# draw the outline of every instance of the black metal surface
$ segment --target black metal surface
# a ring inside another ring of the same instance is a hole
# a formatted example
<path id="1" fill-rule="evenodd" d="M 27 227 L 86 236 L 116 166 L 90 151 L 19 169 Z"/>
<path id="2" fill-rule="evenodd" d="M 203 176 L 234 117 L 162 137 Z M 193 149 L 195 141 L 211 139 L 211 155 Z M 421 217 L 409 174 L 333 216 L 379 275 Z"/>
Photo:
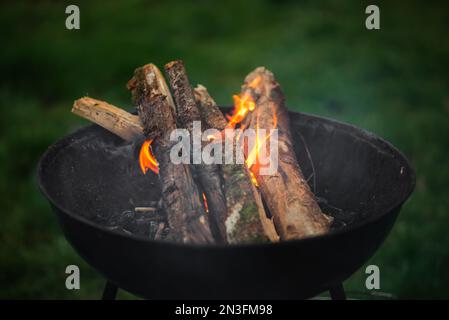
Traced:
<path id="1" fill-rule="evenodd" d="M 140 174 L 133 145 L 126 145 L 112 134 L 94 125 L 79 130 L 51 146 L 42 158 L 38 170 L 40 188 L 50 202 L 60 221 L 65 236 L 81 256 L 107 278 L 120 287 L 142 297 L 156 299 L 172 298 L 205 299 L 226 298 L 308 298 L 338 285 L 359 268 L 372 256 L 387 236 L 403 203 L 413 191 L 415 180 L 414 173 L 407 160 L 399 151 L 379 137 L 349 125 L 314 116 L 291 112 L 291 124 L 297 156 L 307 178 L 315 167 L 316 176 L 310 182 L 317 195 L 326 199 L 333 206 L 354 212 L 358 218 L 343 228 L 319 237 L 273 244 L 236 245 L 232 246 L 209 246 L 187 245 L 149 240 L 139 236 L 121 234 L 103 227 L 101 220 L 135 206 L 144 206 L 146 201 L 157 201 L 160 196 L 155 177 Z M 304 141 L 307 145 L 312 159 L 306 155 Z"/>
<path id="2" fill-rule="evenodd" d="M 105 285 L 104 292 L 103 290 L 102 300 L 115 300 L 118 291 L 118 287 L 114 284 L 109 281 L 107 281 Z"/>
<path id="3" fill-rule="evenodd" d="M 346 294 L 342 283 L 339 284 L 329 289 L 330 296 L 332 300 L 346 300 Z"/>

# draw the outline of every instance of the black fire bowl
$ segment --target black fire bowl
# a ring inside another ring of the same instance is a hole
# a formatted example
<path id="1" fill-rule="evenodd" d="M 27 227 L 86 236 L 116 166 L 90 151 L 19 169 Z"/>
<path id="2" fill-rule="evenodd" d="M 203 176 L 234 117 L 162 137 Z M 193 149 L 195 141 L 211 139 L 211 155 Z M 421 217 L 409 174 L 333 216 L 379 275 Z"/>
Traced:
<path id="1" fill-rule="evenodd" d="M 324 212 L 329 208 L 340 208 L 353 214 L 355 218 L 326 235 L 300 240 L 269 244 L 226 245 L 189 245 L 150 240 L 144 237 L 114 231 L 104 225 L 109 216 L 157 201 L 161 195 L 154 175 L 142 176 L 137 164 L 133 145 L 125 142 L 96 125 L 87 126 L 67 136 L 49 148 L 42 158 L 38 170 L 39 185 L 58 217 L 66 238 L 80 255 L 111 282 L 119 287 L 139 296 L 152 299 L 296 299 L 312 297 L 341 283 L 357 270 L 375 253 L 389 233 L 403 204 L 413 191 L 416 176 L 406 158 L 393 146 L 375 135 L 350 125 L 312 115 L 290 112 L 292 133 L 298 158 L 304 173 L 319 199 L 327 199 L 322 203 Z"/>

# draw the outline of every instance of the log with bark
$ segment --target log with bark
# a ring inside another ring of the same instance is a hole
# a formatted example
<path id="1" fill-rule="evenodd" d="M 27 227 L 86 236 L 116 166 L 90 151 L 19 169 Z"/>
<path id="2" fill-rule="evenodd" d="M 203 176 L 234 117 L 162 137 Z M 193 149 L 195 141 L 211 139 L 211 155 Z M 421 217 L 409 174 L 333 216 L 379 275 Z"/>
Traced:
<path id="1" fill-rule="evenodd" d="M 175 109 L 171 96 L 164 79 L 158 68 L 152 64 L 148 64 L 135 70 L 134 76 L 128 83 L 128 88 L 132 94 L 132 99 L 137 108 L 142 124 L 145 138 L 153 140 L 154 154 L 159 163 L 159 178 L 170 231 L 168 238 L 178 241 L 192 243 L 214 243 L 207 216 L 205 213 L 198 189 L 194 182 L 188 165 L 182 164 L 174 164 L 170 158 L 170 150 L 174 143 L 169 138 L 172 130 L 176 129 Z"/>
<path id="2" fill-rule="evenodd" d="M 224 220 L 229 243 L 264 241 L 278 241 L 279 237 L 274 227 L 273 221 L 267 217 L 260 194 L 251 181 L 251 177 L 245 165 L 241 164 L 227 164 L 223 161 L 221 167 L 224 179 L 224 187 L 226 198 L 226 203 L 228 210 Z M 227 124 L 226 119 L 204 86 L 198 85 L 194 90 L 195 99 L 199 110 L 203 124 L 209 129 L 213 128 L 220 131 L 224 130 Z M 233 141 L 234 149 L 236 144 Z"/>
<path id="3" fill-rule="evenodd" d="M 212 231 L 217 240 L 224 243 L 228 242 L 225 224 L 225 220 L 227 212 L 225 195 L 222 187 L 223 181 L 219 166 L 215 164 L 203 164 L 200 158 L 197 164 L 192 154 L 195 152 L 201 156 L 201 150 L 194 150 L 195 146 L 191 145 L 191 152 L 190 159 L 193 164 L 191 168 L 195 178 L 206 198 Z M 193 121 L 201 122 L 200 114 L 195 101 L 192 90 L 183 62 L 179 60 L 170 62 L 165 65 L 165 70 L 173 96 L 175 101 L 177 118 L 177 124 L 179 128 L 184 128 L 188 130 L 192 139 L 193 135 Z"/>
<path id="4" fill-rule="evenodd" d="M 322 234 L 328 231 L 332 219 L 322 213 L 308 184 L 303 175 L 295 155 L 293 147 L 288 114 L 285 104 L 285 99 L 279 84 L 274 77 L 272 73 L 263 67 L 258 67 L 246 77 L 242 88 L 241 95 L 250 94 L 256 105 L 256 109 L 245 118 L 247 127 L 256 130 L 257 127 L 268 130 L 273 128 L 273 124 L 277 122 L 278 136 L 278 170 L 272 175 L 262 175 L 256 170 L 251 169 L 255 175 L 262 195 L 274 219 L 275 226 L 282 240 L 297 239 Z M 254 168 L 257 168 L 257 161 Z"/>

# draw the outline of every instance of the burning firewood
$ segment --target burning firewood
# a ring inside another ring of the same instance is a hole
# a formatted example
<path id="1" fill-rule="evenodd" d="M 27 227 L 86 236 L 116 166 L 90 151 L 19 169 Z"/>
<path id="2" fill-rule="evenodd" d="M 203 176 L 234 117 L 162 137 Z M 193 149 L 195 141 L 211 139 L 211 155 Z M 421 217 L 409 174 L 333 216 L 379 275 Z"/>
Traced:
<path id="1" fill-rule="evenodd" d="M 260 241 L 278 241 L 279 237 L 274 227 L 272 220 L 267 217 L 259 192 L 251 182 L 251 178 L 248 171 L 244 165 L 240 164 L 225 164 L 223 160 L 221 167 L 224 178 L 224 188 L 226 196 L 227 212 L 224 220 L 229 243 L 249 242 Z M 194 93 L 197 104 L 200 111 L 202 120 L 207 128 L 213 128 L 221 131 L 226 128 L 227 122 L 224 116 L 204 86 L 199 85 L 194 89 Z"/>
<path id="2" fill-rule="evenodd" d="M 255 109 L 246 116 L 245 123 L 249 129 L 273 129 L 277 123 L 278 135 L 278 168 L 274 175 L 259 175 L 259 164 L 257 159 L 250 168 L 256 178 L 262 195 L 274 219 L 275 224 L 282 240 L 295 239 L 322 234 L 328 231 L 331 221 L 329 217 L 322 213 L 309 186 L 302 173 L 295 155 L 291 138 L 289 119 L 284 96 L 278 83 L 271 72 L 261 66 L 246 76 L 240 97 L 242 99 L 251 97 L 255 104 Z"/>
<path id="3" fill-rule="evenodd" d="M 205 196 L 205 202 L 207 205 L 210 218 L 211 228 L 215 237 L 220 242 L 227 242 L 227 237 L 226 228 L 224 222 L 227 214 L 226 201 L 223 188 L 222 189 L 223 181 L 219 166 L 214 164 L 209 165 L 202 163 L 197 164 L 193 163 L 191 167 L 194 175 Z M 193 121 L 201 122 L 200 114 L 195 101 L 192 90 L 183 62 L 178 60 L 170 62 L 165 65 L 165 69 L 176 105 L 177 124 L 179 128 L 186 128 L 189 132 L 193 137 Z M 190 149 L 193 153 L 193 148 Z"/>
<path id="4" fill-rule="evenodd" d="M 194 182 L 188 166 L 184 164 L 173 164 L 170 158 L 170 149 L 174 143 L 170 141 L 169 137 L 172 130 L 176 129 L 176 123 L 174 115 L 174 105 L 164 79 L 158 68 L 152 64 L 148 64 L 135 70 L 134 76 L 128 83 L 128 88 L 132 94 L 133 102 L 137 107 L 146 139 L 153 141 L 154 154 L 159 163 L 159 176 L 164 203 L 170 228 L 170 238 L 177 241 L 199 243 L 210 243 L 214 242 L 210 229 L 207 217 L 200 201 L 200 194 Z"/>
<path id="5" fill-rule="evenodd" d="M 301 171 L 293 150 L 289 125 L 288 113 L 284 104 L 284 96 L 272 73 L 263 68 L 258 68 L 247 76 L 240 96 L 234 96 L 237 107 L 228 123 L 204 87 L 199 86 L 193 93 L 183 66 L 179 61 L 167 64 L 166 69 L 177 104 L 176 108 L 166 83 L 158 68 L 150 64 L 138 69 L 128 84 L 139 113 L 138 117 L 105 102 L 86 97 L 75 101 L 72 112 L 96 123 L 126 140 L 147 138 L 143 148 L 150 169 L 159 173 L 164 205 L 168 218 L 168 229 L 172 239 L 185 242 L 206 243 L 214 242 L 208 219 L 221 240 L 225 240 L 229 243 L 249 242 L 264 240 L 276 241 L 303 238 L 328 232 L 331 219 L 322 213 Z M 272 175 L 260 175 L 260 165 L 257 152 L 253 155 L 254 150 L 246 150 L 246 166 L 236 164 L 204 165 L 173 164 L 169 157 L 171 147 L 176 143 L 169 140 L 170 132 L 178 126 L 191 130 L 192 121 L 201 119 L 206 128 L 214 128 L 220 131 L 226 128 L 236 128 L 240 123 L 242 127 L 256 129 L 278 128 L 278 170 Z M 191 170 L 199 179 L 200 191 L 195 183 Z M 210 213 L 206 215 L 201 192 L 207 199 L 204 204 Z M 136 212 L 141 210 L 151 212 L 152 208 L 137 208 Z M 150 151 L 154 150 L 155 159 Z M 143 165 L 144 172 L 148 169 Z"/>

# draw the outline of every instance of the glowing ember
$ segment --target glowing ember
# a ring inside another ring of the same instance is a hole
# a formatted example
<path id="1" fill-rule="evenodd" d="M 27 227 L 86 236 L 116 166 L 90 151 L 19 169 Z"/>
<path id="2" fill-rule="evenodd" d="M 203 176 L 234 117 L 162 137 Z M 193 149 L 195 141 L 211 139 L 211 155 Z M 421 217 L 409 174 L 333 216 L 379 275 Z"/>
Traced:
<path id="1" fill-rule="evenodd" d="M 152 152 L 151 147 L 152 140 L 146 140 L 142 145 L 139 155 L 139 162 L 141 169 L 144 174 L 146 174 L 148 170 L 149 169 L 155 173 L 158 174 L 159 172 L 158 163 Z"/>
<path id="2" fill-rule="evenodd" d="M 203 191 L 202 195 L 204 206 L 205 212 L 207 213 L 209 212 L 208 205 L 205 193 Z"/>

